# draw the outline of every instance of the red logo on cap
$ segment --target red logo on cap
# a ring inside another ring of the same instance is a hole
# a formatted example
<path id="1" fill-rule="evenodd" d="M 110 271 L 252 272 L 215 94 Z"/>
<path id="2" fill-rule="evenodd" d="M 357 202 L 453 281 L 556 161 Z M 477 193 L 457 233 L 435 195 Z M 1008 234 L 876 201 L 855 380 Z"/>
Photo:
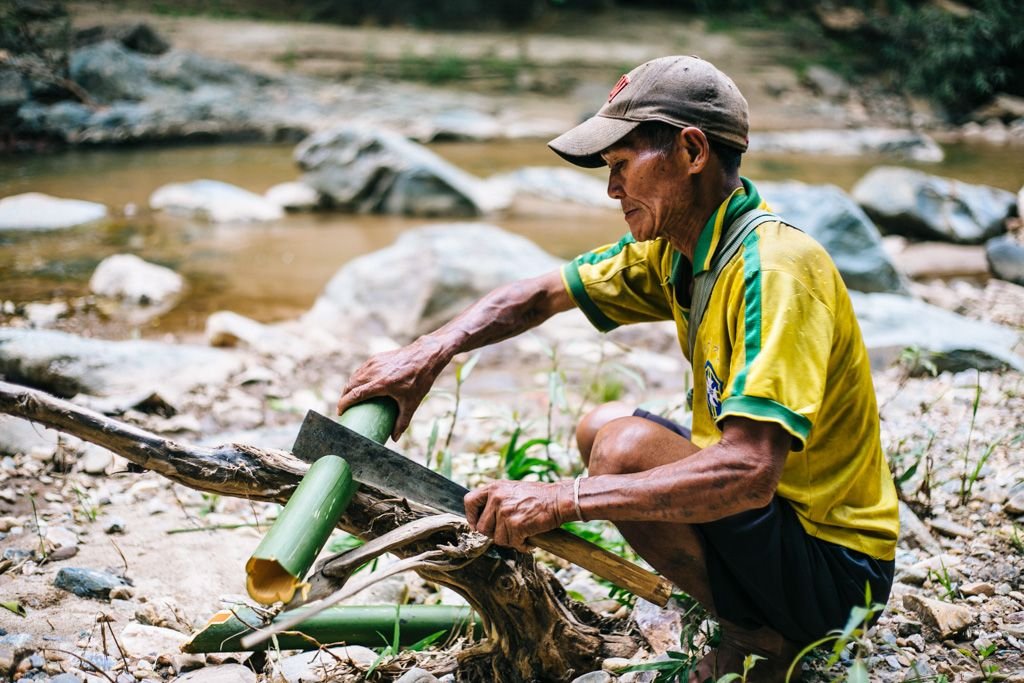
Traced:
<path id="1" fill-rule="evenodd" d="M 608 102 L 610 102 L 629 84 L 629 80 L 628 75 L 623 75 L 609 93 Z"/>

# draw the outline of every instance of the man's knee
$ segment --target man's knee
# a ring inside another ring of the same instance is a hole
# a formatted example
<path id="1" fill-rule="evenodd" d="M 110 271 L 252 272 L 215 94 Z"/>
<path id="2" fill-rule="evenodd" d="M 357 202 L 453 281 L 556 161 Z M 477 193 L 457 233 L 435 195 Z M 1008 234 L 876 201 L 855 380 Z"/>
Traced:
<path id="1" fill-rule="evenodd" d="M 590 475 L 609 474 L 627 474 L 646 470 L 661 463 L 651 463 L 650 452 L 651 438 L 659 427 L 650 421 L 640 417 L 628 416 L 609 421 L 596 434 L 590 456 L 588 467 Z"/>
<path id="2" fill-rule="evenodd" d="M 576 433 L 577 444 L 585 466 L 589 466 L 591 454 L 595 440 L 599 431 L 610 422 L 619 418 L 632 415 L 634 408 L 626 403 L 616 401 L 603 404 L 592 410 L 583 417 L 577 426 Z"/>

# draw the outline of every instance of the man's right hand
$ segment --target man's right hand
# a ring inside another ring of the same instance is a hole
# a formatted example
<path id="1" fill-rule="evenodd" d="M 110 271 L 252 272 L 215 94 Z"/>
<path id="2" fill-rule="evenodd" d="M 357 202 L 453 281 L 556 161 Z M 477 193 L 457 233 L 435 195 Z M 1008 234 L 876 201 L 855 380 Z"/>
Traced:
<path id="1" fill-rule="evenodd" d="M 414 413 L 450 359 L 445 353 L 438 342 L 427 337 L 423 337 L 403 348 L 374 355 L 353 372 L 338 401 L 337 410 L 339 415 L 352 406 L 373 397 L 389 396 L 397 402 L 399 411 L 391 437 L 396 441 L 408 427 Z"/>

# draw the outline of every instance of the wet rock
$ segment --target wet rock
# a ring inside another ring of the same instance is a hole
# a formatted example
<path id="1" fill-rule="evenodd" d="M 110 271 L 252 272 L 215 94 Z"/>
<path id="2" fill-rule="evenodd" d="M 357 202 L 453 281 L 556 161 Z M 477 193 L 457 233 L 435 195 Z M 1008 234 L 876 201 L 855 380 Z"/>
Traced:
<path id="1" fill-rule="evenodd" d="M 184 278 L 170 269 L 147 262 L 132 254 L 118 254 L 107 257 L 100 262 L 89 281 L 90 290 L 95 294 L 143 306 L 167 304 L 177 299 L 183 292 L 185 285 Z"/>
<path id="2" fill-rule="evenodd" d="M 974 622 L 974 616 L 969 608 L 915 595 L 909 594 L 903 597 L 904 608 L 910 610 L 918 616 L 921 620 L 935 631 L 939 638 L 943 640 L 952 637 Z"/>
<path id="3" fill-rule="evenodd" d="M 22 74 L 12 69 L 6 68 L 0 68 L 0 115 L 6 120 L 13 120 L 15 114 L 19 107 L 29 99 L 30 91 Z"/>
<path id="4" fill-rule="evenodd" d="M 548 272 L 560 267 L 561 261 L 547 254 L 528 240 L 490 225 L 478 224 L 453 224 L 426 227 L 404 232 L 393 246 L 350 261 L 334 276 L 312 308 L 303 318 L 304 323 L 322 327 L 341 336 L 357 328 L 365 336 L 380 334 L 399 340 L 410 340 L 447 322 L 468 305 L 499 285 L 521 278 Z"/>
<path id="5" fill-rule="evenodd" d="M 67 229 L 101 220 L 107 216 L 107 209 L 104 205 L 92 202 L 54 197 L 39 193 L 26 193 L 10 196 L 0 199 L 0 231 L 22 231 Z"/>
<path id="6" fill-rule="evenodd" d="M 256 683 L 257 678 L 255 673 L 248 667 L 240 664 L 230 663 L 214 666 L 209 666 L 192 671 L 173 679 L 173 683 Z"/>
<path id="7" fill-rule="evenodd" d="M 1004 190 L 980 185 L 973 185 L 950 179 L 934 176 L 915 170 L 896 167 L 879 167 L 872 170 L 857 183 L 852 192 L 854 198 L 875 221 L 883 232 L 924 239 L 933 239 L 968 244 L 980 244 L 1004 231 L 1004 222 L 1015 203 L 1015 195 Z"/>
<path id="8" fill-rule="evenodd" d="M 44 328 L 53 327 L 58 320 L 67 316 L 69 309 L 67 302 L 42 303 L 36 302 L 27 304 L 23 307 L 24 317 L 28 321 L 30 326 L 34 328 Z"/>
<path id="9" fill-rule="evenodd" d="M 395 681 L 395 683 L 437 683 L 438 679 L 430 672 L 420 668 L 414 667 L 406 672 Z"/>
<path id="10" fill-rule="evenodd" d="M 188 640 L 187 636 L 174 630 L 134 623 L 126 625 L 119 637 L 122 646 L 127 654 L 139 658 L 150 658 L 153 662 L 160 654 L 175 654 L 180 652 L 180 646 Z"/>
<path id="11" fill-rule="evenodd" d="M 825 247 L 835 262 L 847 286 L 857 291 L 907 293 L 906 287 L 883 248 L 879 231 L 859 206 L 841 189 L 832 185 L 809 185 L 794 181 L 781 183 L 767 182 L 758 183 L 758 189 L 774 211 L 797 227 L 805 231 Z"/>
<path id="12" fill-rule="evenodd" d="M 230 353 L 205 347 L 137 340 L 115 342 L 91 339 L 54 331 L 0 328 L 0 372 L 7 380 L 40 388 L 62 396 L 70 396 L 81 393 L 109 396 L 120 394 L 136 395 L 142 387 L 151 392 L 158 391 L 173 401 L 180 395 L 201 384 L 220 384 L 243 367 L 242 359 Z"/>
<path id="13" fill-rule="evenodd" d="M 1024 245 L 1011 234 L 1007 234 L 989 240 L 985 245 L 985 253 L 990 270 L 995 277 L 1020 285 L 1024 285 Z"/>
<path id="14" fill-rule="evenodd" d="M 982 277 L 988 275 L 989 269 L 984 248 L 976 245 L 960 245 L 937 242 L 922 242 L 908 245 L 893 259 L 898 269 L 909 277 L 918 279 L 925 278 Z"/>
<path id="15" fill-rule="evenodd" d="M 229 222 L 253 222 L 278 220 L 284 216 L 282 209 L 261 196 L 224 182 L 203 179 L 190 182 L 165 185 L 159 188 L 150 196 L 149 204 L 152 209 L 166 211 L 173 214 L 191 217 L 196 217 L 218 223 Z"/>
<path id="16" fill-rule="evenodd" d="M 363 213 L 403 214 L 417 216 L 475 216 L 501 208 L 501 201 L 496 201 L 486 183 L 445 161 L 429 150 L 394 133 L 357 126 L 344 126 L 317 133 L 303 141 L 295 150 L 296 160 L 305 173 L 302 180 L 341 209 Z"/>
<path id="17" fill-rule="evenodd" d="M 558 202 L 568 202 L 589 207 L 612 210 L 619 210 L 619 202 L 608 197 L 606 182 L 588 174 L 568 168 L 558 167 L 525 167 L 511 172 L 490 177 L 487 182 L 497 187 L 499 192 L 531 196 Z"/>
<path id="18" fill-rule="evenodd" d="M 318 208 L 321 204 L 321 196 L 315 189 L 301 182 L 287 182 L 273 186 L 264 193 L 265 200 L 287 211 L 308 211 Z"/>
<path id="19" fill-rule="evenodd" d="M 935 141 L 926 135 L 912 131 L 887 129 L 861 129 L 857 130 L 813 130 L 751 134 L 749 147 L 750 151 L 814 154 L 828 154 L 842 156 L 858 156 L 868 154 L 883 154 L 895 158 L 923 162 L 938 162 L 943 160 L 944 154 Z"/>
<path id="20" fill-rule="evenodd" d="M 885 293 L 868 294 L 850 291 L 851 298 L 874 367 L 889 365 L 907 348 L 915 349 L 935 364 L 938 370 L 956 372 L 967 369 L 995 370 L 1009 367 L 1024 371 L 1024 358 L 1016 352 L 1018 334 L 1012 329 L 970 319 L 911 298 Z"/>
<path id="21" fill-rule="evenodd" d="M 310 683 L 331 680 L 330 668 L 339 660 L 346 662 L 350 661 L 354 664 L 363 668 L 368 668 L 377 658 L 377 654 L 368 648 L 356 646 L 328 648 L 328 653 L 317 651 L 306 652 L 288 657 L 280 661 L 278 665 L 280 674 L 287 683 Z"/>
<path id="22" fill-rule="evenodd" d="M 106 572 L 85 568 L 67 567 L 61 569 L 57 574 L 54 580 L 54 585 L 82 597 L 104 600 L 108 600 L 112 589 L 129 585 L 123 578 Z"/>

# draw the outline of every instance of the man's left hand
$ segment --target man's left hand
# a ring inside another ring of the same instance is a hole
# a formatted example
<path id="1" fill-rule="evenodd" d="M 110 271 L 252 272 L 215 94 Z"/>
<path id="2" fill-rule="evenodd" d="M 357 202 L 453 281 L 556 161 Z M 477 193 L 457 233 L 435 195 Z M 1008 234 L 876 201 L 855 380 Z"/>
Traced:
<path id="1" fill-rule="evenodd" d="M 467 520 L 473 529 L 490 537 L 499 545 L 512 547 L 523 552 L 528 552 L 527 541 L 528 537 L 556 528 L 575 518 L 572 494 L 572 482 L 546 483 L 502 480 L 493 482 L 466 495 L 464 501 Z"/>

